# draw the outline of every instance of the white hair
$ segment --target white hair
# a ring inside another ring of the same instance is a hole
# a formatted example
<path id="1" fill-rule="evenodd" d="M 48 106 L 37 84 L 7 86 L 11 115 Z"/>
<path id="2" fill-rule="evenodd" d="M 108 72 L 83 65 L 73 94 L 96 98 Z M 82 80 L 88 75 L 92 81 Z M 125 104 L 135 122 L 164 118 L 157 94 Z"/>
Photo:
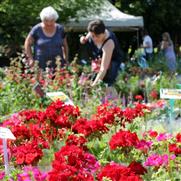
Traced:
<path id="1" fill-rule="evenodd" d="M 43 8 L 41 12 L 40 13 L 40 17 L 43 22 L 45 19 L 51 20 L 55 20 L 56 21 L 59 17 L 58 13 L 57 12 L 53 7 L 49 6 L 44 8 Z"/>

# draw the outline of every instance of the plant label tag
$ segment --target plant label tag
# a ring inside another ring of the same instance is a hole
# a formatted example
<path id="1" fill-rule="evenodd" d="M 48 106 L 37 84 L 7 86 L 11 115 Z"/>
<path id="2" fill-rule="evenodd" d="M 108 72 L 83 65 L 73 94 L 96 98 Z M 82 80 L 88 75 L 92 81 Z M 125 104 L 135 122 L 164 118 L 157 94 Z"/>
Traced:
<path id="1" fill-rule="evenodd" d="M 39 97 L 44 97 L 44 93 L 42 89 L 40 84 L 37 82 L 33 87 L 33 89 L 37 95 L 41 96 Z"/>
<path id="2" fill-rule="evenodd" d="M 58 99 L 65 103 L 67 105 L 73 105 L 74 106 L 73 102 L 70 100 L 70 99 L 65 93 L 61 92 L 47 92 L 46 95 L 52 99 L 54 101 L 58 100 Z"/>
<path id="3" fill-rule="evenodd" d="M 160 89 L 160 98 L 163 99 L 181 99 L 181 89 Z"/>
<path id="4" fill-rule="evenodd" d="M 13 134 L 10 129 L 2 127 L 0 127 L 0 138 L 3 139 L 10 139 L 15 140 L 16 139 L 14 135 Z"/>

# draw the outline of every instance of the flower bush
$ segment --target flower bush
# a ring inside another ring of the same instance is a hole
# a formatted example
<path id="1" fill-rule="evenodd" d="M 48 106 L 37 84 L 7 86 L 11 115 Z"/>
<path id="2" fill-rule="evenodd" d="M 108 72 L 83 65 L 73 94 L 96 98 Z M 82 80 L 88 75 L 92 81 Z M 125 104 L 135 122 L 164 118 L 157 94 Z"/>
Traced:
<path id="1" fill-rule="evenodd" d="M 51 167 L 43 179 L 48 180 L 104 180 L 108 179 L 113 180 L 122 180 L 126 179 L 139 180 L 146 180 L 155 178 L 154 174 L 160 169 L 164 170 L 168 173 L 168 178 L 172 179 L 178 176 L 180 165 L 180 154 L 179 150 L 180 140 L 180 132 L 176 136 L 166 133 L 161 133 L 151 130 L 141 133 L 139 129 L 135 129 L 135 132 L 128 131 L 129 125 L 133 124 L 136 118 L 144 116 L 149 113 L 144 111 L 150 108 L 146 106 L 138 103 L 134 106 L 123 110 L 118 107 L 109 104 L 105 104 L 98 107 L 96 112 L 90 120 L 82 117 L 81 113 L 77 107 L 65 104 L 59 100 L 52 102 L 44 111 L 28 110 L 17 113 L 8 119 L 3 121 L 3 126 L 9 127 L 17 139 L 10 144 L 9 147 L 11 153 L 10 157 L 11 163 L 15 170 L 22 169 L 16 174 L 17 178 L 29 176 L 22 171 L 27 166 L 38 166 L 45 155 L 43 151 L 52 149 L 53 143 L 62 142 L 61 146 L 56 145 L 53 152 L 54 156 L 51 161 Z M 34 180 L 37 180 L 34 175 Z"/>
<path id="2" fill-rule="evenodd" d="M 0 88 L 3 111 L 1 109 L 1 126 L 9 128 L 16 137 L 15 141 L 8 141 L 8 150 L 10 169 L 10 175 L 4 174 L 2 143 L 0 141 L 0 157 L 1 167 L 0 176 L 1 180 L 33 180 L 42 181 L 50 180 L 91 181 L 95 180 L 102 181 L 106 181 L 110 180 L 115 181 L 132 180 L 136 181 L 175 180 L 180 179 L 181 157 L 181 132 L 172 133 L 150 129 L 147 126 L 149 119 L 157 119 L 166 112 L 168 106 L 164 100 L 159 100 L 154 91 L 158 90 L 154 84 L 151 90 L 151 81 L 147 79 L 142 87 L 147 95 L 151 92 L 151 102 L 146 103 L 145 94 L 139 94 L 134 97 L 135 86 L 140 85 L 138 82 L 138 77 L 131 79 L 131 87 L 126 84 L 128 92 L 133 91 L 128 100 L 127 104 L 117 104 L 113 101 L 101 103 L 104 88 L 101 84 L 92 91 L 86 82 L 78 84 L 82 69 L 76 63 L 71 70 L 65 69 L 62 70 L 58 69 L 55 74 L 39 74 L 36 72 L 21 72 L 17 65 L 6 70 L 8 77 L 2 76 L 1 80 L 5 81 Z M 53 102 L 49 99 L 41 97 L 32 91 L 35 81 L 39 82 L 44 92 L 53 91 L 65 91 L 75 102 L 75 106 L 66 104 L 59 100 Z M 16 101 L 10 104 L 12 100 Z M 7 95 L 11 93 L 11 97 Z M 26 90 L 27 84 L 29 86 Z"/>

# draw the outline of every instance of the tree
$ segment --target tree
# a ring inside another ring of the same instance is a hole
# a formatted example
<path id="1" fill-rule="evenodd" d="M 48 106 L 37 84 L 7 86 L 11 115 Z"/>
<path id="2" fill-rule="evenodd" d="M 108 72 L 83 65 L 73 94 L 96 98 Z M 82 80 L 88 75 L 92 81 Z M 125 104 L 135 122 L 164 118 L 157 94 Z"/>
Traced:
<path id="1" fill-rule="evenodd" d="M 181 25 L 180 21 L 181 17 L 181 10 L 180 12 L 181 6 L 181 1 L 175 0 L 170 1 L 162 0 L 134 0 L 136 1 L 128 0 L 116 0 L 116 6 L 122 10 L 123 12 L 128 13 L 135 15 L 143 16 L 144 18 L 144 25 L 149 31 L 154 38 L 155 42 L 159 42 L 162 33 L 166 31 L 168 31 L 171 35 L 175 42 L 177 41 L 177 43 L 181 43 L 181 39 L 180 35 L 181 29 Z"/>

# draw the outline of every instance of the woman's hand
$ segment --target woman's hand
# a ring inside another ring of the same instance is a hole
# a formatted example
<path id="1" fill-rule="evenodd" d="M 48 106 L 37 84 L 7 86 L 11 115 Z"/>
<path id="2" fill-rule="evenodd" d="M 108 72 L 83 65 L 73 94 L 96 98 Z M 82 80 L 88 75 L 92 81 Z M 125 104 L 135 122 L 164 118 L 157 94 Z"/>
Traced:
<path id="1" fill-rule="evenodd" d="M 95 82 L 91 82 L 90 86 L 93 87 L 97 84 Z"/>
<path id="2" fill-rule="evenodd" d="M 80 42 L 81 44 L 85 44 L 87 41 L 87 40 L 86 36 L 81 36 L 80 38 Z"/>
<path id="3" fill-rule="evenodd" d="M 99 81 L 95 81 L 91 82 L 90 86 L 93 87 L 97 86 L 98 85 L 103 81 L 101 80 L 97 80 Z"/>
<path id="4" fill-rule="evenodd" d="M 33 67 L 34 65 L 34 60 L 29 58 L 27 61 L 27 63 L 29 67 Z"/>
<path id="5" fill-rule="evenodd" d="M 80 38 L 80 42 L 81 44 L 85 44 L 87 42 L 91 35 L 90 36 L 90 31 L 89 34 L 88 32 L 86 36 L 81 36 Z"/>

